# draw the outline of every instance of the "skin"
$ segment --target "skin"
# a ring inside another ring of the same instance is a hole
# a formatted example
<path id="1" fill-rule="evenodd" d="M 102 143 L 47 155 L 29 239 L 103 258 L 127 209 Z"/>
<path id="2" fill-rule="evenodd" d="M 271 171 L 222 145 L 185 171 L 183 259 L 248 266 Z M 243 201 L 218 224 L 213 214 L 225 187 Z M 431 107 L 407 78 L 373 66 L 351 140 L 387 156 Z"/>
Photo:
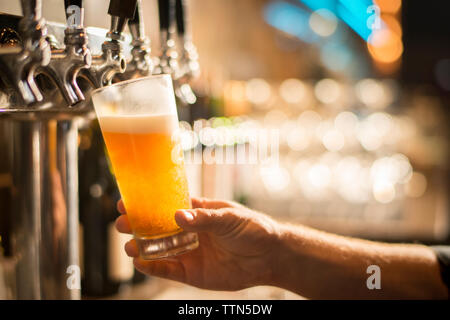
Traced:
<path id="1" fill-rule="evenodd" d="M 258 285 L 270 285 L 280 287 L 312 299 L 448 299 L 448 290 L 440 276 L 439 264 L 433 251 L 426 246 L 401 244 L 388 244 L 345 237 L 327 233 L 300 225 L 296 226 L 280 223 L 265 215 L 233 202 L 200 198 L 192 198 L 192 209 L 176 211 L 175 216 L 177 224 L 186 231 L 198 232 L 200 245 L 198 249 L 172 258 L 151 261 L 140 259 L 135 239 L 130 241 L 125 245 L 126 253 L 131 257 L 136 268 L 146 274 L 178 281 L 201 288 L 215 290 L 238 290 Z M 366 272 L 368 265 L 378 265 L 381 271 L 381 290 L 369 290 L 366 284 L 367 278 L 371 275 Z M 122 233 L 131 233 L 131 229 L 128 221 L 123 203 L 119 200 L 118 209 L 122 215 L 116 220 L 116 228 Z"/>

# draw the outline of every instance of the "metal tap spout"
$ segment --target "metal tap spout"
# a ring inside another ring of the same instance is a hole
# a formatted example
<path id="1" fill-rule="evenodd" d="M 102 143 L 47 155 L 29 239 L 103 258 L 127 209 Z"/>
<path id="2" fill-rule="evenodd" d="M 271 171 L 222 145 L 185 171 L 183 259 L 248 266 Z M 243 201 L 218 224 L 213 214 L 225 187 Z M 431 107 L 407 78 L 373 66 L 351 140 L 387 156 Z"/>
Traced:
<path id="1" fill-rule="evenodd" d="M 49 76 L 54 82 L 59 89 L 68 105 L 71 106 L 86 99 L 83 94 L 77 83 L 76 79 L 81 69 L 85 69 L 90 67 L 92 59 L 90 50 L 87 45 L 88 39 L 85 28 L 82 26 L 84 14 L 81 0 L 75 1 L 65 0 L 66 9 L 67 25 L 64 35 L 64 40 L 65 48 L 61 49 L 53 46 L 50 63 L 46 66 L 39 68 L 39 71 Z"/>
<path id="2" fill-rule="evenodd" d="M 45 39 L 47 32 L 45 21 L 41 16 L 41 0 L 21 0 L 22 10 L 24 15 L 19 24 L 19 30 L 22 40 L 21 46 L 0 49 L 0 70 L 1 76 L 8 87 L 12 88 L 14 93 L 13 102 L 19 105 L 27 105 L 42 101 L 43 97 L 39 89 L 34 80 L 34 74 L 36 67 L 48 64 L 51 56 L 50 47 Z"/>
<path id="3" fill-rule="evenodd" d="M 180 79 L 181 82 L 188 82 L 189 80 L 198 76 L 200 70 L 198 60 L 198 55 L 197 50 L 191 39 L 190 33 L 186 31 L 188 27 L 187 18 L 186 5 L 185 0 L 175 0 L 177 29 L 179 44 L 181 51 L 179 62 L 179 70 L 175 75 L 175 79 Z"/>
<path id="4" fill-rule="evenodd" d="M 160 31 L 161 52 L 155 64 L 154 74 L 173 74 L 178 68 L 178 53 L 175 46 L 175 41 L 173 37 L 174 33 L 175 11 L 175 4 L 174 0 L 158 0 Z"/>
<path id="5" fill-rule="evenodd" d="M 127 63 L 127 67 L 125 72 L 118 77 L 122 80 L 129 79 L 137 75 L 146 76 L 152 73 L 153 69 L 153 63 L 150 54 L 150 42 L 149 38 L 145 36 L 142 9 L 142 1 L 138 0 L 134 16 L 134 18 L 128 21 L 128 27 L 132 37 L 131 46 L 132 46 L 131 53 L 131 59 Z"/>
<path id="6" fill-rule="evenodd" d="M 111 16 L 111 26 L 109 31 L 106 35 L 108 39 L 102 45 L 102 54 L 93 56 L 91 66 L 89 69 L 83 70 L 83 76 L 96 88 L 110 84 L 113 78 L 116 74 L 125 72 L 127 63 L 122 51 L 122 46 L 120 42 L 122 39 L 122 32 L 129 19 L 133 19 L 136 6 L 137 0 L 124 1 L 116 0 L 111 0 L 108 12 Z"/>
<path id="7" fill-rule="evenodd" d="M 187 29 L 188 29 L 186 6 L 185 0 L 175 0 L 175 13 L 177 32 L 177 44 L 179 48 L 180 54 L 178 62 L 178 67 L 173 74 L 175 94 L 183 104 L 192 104 L 196 102 L 196 97 L 189 83 L 191 80 L 199 75 L 199 67 L 197 50 L 192 41 L 190 34 Z"/>

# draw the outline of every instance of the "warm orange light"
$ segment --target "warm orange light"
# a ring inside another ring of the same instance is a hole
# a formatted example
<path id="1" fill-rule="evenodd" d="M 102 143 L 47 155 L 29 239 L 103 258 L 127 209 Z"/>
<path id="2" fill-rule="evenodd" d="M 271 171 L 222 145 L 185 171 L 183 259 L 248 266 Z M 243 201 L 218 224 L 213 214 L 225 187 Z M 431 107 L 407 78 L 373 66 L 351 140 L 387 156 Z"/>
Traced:
<path id="1" fill-rule="evenodd" d="M 403 52 L 403 45 L 400 36 L 394 32 L 388 29 L 383 29 L 374 32 L 370 37 L 367 43 L 368 48 L 369 52 L 374 59 L 380 62 L 385 63 L 390 63 L 394 62 L 400 58 Z"/>
<path id="2" fill-rule="evenodd" d="M 379 6 L 382 13 L 396 13 L 400 8 L 402 3 L 401 0 L 376 0 L 375 3 Z"/>
<path id="3" fill-rule="evenodd" d="M 389 14 L 382 14 L 381 17 L 383 21 L 390 30 L 400 37 L 402 36 L 402 28 L 400 22 L 396 18 Z"/>
<path id="4" fill-rule="evenodd" d="M 246 100 L 246 97 L 245 82 L 239 81 L 230 81 L 226 83 L 225 88 L 225 98 L 232 100 L 234 102 L 241 102 Z"/>
<path id="5" fill-rule="evenodd" d="M 250 105 L 247 100 L 246 95 L 246 82 L 242 81 L 238 81 L 230 80 L 225 83 L 224 88 L 224 104 L 225 109 L 224 112 L 226 116 L 231 116 L 244 114 L 249 112 Z"/>

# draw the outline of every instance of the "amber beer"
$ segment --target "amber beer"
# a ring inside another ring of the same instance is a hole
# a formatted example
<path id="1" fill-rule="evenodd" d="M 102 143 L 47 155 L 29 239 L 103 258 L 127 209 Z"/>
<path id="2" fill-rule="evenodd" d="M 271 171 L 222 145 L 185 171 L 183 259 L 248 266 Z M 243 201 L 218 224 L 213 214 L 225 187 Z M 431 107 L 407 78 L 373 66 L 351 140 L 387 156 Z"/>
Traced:
<path id="1" fill-rule="evenodd" d="M 170 235 L 180 231 L 174 219 L 174 214 L 177 209 L 184 208 L 190 208 L 190 201 L 183 161 L 172 159 L 173 150 L 179 150 L 172 136 L 178 125 L 176 117 L 172 115 L 156 115 L 154 116 L 119 117 L 106 117 L 101 119 L 104 138 L 123 200 L 125 205 L 131 226 L 136 236 L 141 237 L 159 237 L 163 235 Z"/>
<path id="2" fill-rule="evenodd" d="M 174 215 L 177 210 L 191 207 L 182 153 L 176 134 L 178 122 L 171 80 L 165 76 L 154 76 L 112 85 L 120 88 L 105 87 L 93 93 L 94 104 L 113 169 L 132 229 L 142 257 L 148 259 L 154 259 L 174 255 L 198 247 L 197 234 L 184 232 L 175 222 Z M 144 93 L 153 95 L 148 98 Z M 107 89 L 113 90 L 109 95 Z M 134 102 L 126 100 L 138 100 Z"/>

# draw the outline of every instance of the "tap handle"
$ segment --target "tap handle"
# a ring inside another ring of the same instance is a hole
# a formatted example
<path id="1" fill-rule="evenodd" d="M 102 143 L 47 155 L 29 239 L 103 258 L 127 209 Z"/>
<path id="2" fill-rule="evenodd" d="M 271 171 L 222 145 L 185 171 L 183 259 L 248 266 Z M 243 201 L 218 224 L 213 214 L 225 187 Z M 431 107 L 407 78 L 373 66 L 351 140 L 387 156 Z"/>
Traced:
<path id="1" fill-rule="evenodd" d="M 31 20 L 38 21 L 42 16 L 42 5 L 41 0 L 21 0 L 21 4 L 23 15 L 26 18 Z"/>
<path id="2" fill-rule="evenodd" d="M 64 0 L 65 6 L 65 11 L 66 15 L 67 25 L 70 28 L 82 28 L 84 24 L 84 14 L 83 1 L 81 0 Z"/>
<path id="3" fill-rule="evenodd" d="M 25 43 L 24 46 L 30 48 L 35 49 L 35 46 L 46 47 L 45 38 L 47 31 L 47 29 L 45 25 L 45 21 L 42 17 L 42 4 L 41 0 L 21 0 L 21 4 L 22 8 L 23 16 L 19 24 L 19 30 Z"/>
<path id="4" fill-rule="evenodd" d="M 168 32 L 172 25 L 174 18 L 174 9 L 175 5 L 173 0 L 158 0 L 159 15 L 160 29 L 161 32 Z"/>
<path id="5" fill-rule="evenodd" d="M 184 0 L 175 0 L 175 7 L 176 19 L 177 31 L 180 36 L 184 36 L 186 33 L 186 1 Z"/>
<path id="6" fill-rule="evenodd" d="M 128 21 L 128 23 L 129 29 L 134 40 L 135 39 L 140 39 L 144 38 L 144 26 L 142 10 L 142 1 L 138 0 L 135 10 L 134 15 L 134 17 Z"/>
<path id="7" fill-rule="evenodd" d="M 42 17 L 42 0 L 21 0 L 21 4 L 23 16 L 19 23 L 19 31 L 22 37 L 24 48 L 33 52 L 33 60 L 41 65 L 47 65 L 50 60 L 50 47 L 45 39 L 47 32 L 45 21 Z"/>
<path id="8" fill-rule="evenodd" d="M 108 14 L 112 16 L 122 17 L 128 19 L 133 19 L 137 3 L 137 0 L 111 0 L 109 5 Z"/>
<path id="9" fill-rule="evenodd" d="M 108 14 L 111 15 L 111 25 L 110 30 L 107 35 L 109 37 L 114 41 L 123 40 L 121 35 L 128 20 L 133 19 L 136 8 L 137 0 L 111 0 L 110 5 L 108 10 Z"/>

